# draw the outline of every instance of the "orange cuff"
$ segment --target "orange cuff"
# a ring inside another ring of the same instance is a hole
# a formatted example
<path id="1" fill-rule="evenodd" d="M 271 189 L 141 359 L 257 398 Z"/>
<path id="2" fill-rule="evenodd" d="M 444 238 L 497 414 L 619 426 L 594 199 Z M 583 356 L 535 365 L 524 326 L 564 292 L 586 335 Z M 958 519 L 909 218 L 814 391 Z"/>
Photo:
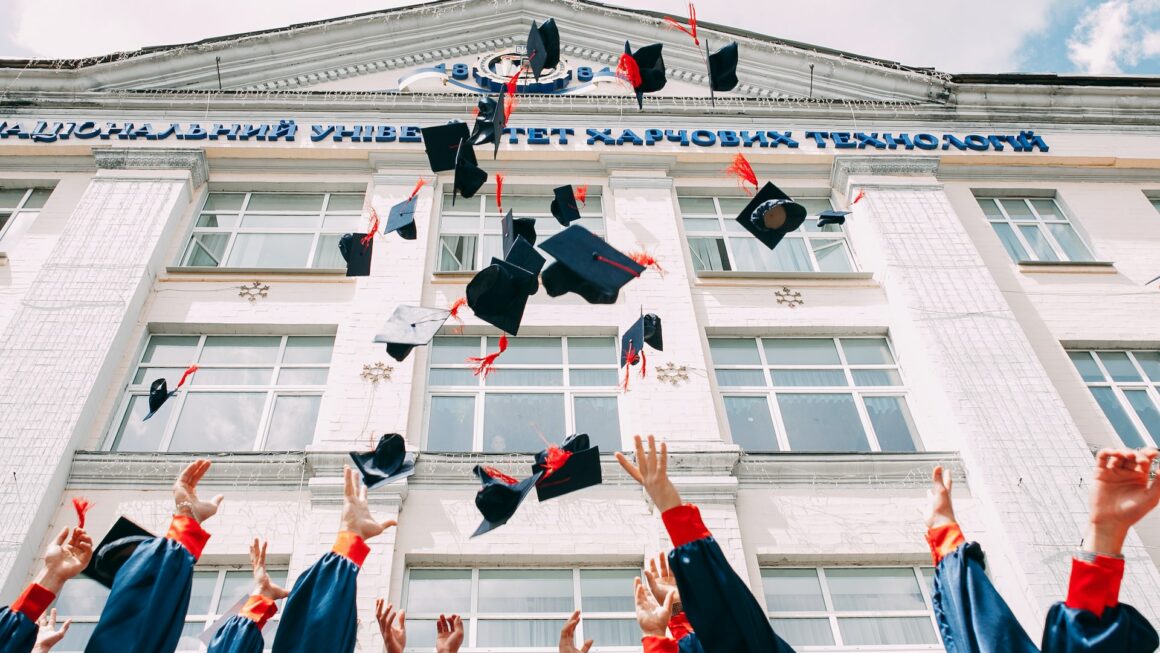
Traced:
<path id="1" fill-rule="evenodd" d="M 250 596 L 240 611 L 240 615 L 254 621 L 260 630 L 272 616 L 276 615 L 277 607 L 273 599 L 256 594 Z"/>
<path id="2" fill-rule="evenodd" d="M 347 558 L 360 568 L 371 550 L 360 535 L 350 531 L 340 531 L 333 546 L 332 551 Z"/>
<path id="3" fill-rule="evenodd" d="M 199 559 L 210 536 L 193 517 L 181 515 L 175 515 L 172 520 L 166 538 L 177 541 L 193 555 L 195 561 Z"/>
<path id="4" fill-rule="evenodd" d="M 56 597 L 54 593 L 37 583 L 30 583 L 23 592 L 10 607 L 11 611 L 21 613 L 35 623 Z"/>
<path id="5" fill-rule="evenodd" d="M 926 535 L 926 539 L 931 551 L 933 564 L 937 566 L 942 559 L 954 551 L 965 542 L 965 538 L 958 524 L 954 522 L 929 529 Z"/>
<path id="6" fill-rule="evenodd" d="M 643 653 L 678 653 L 679 649 L 677 641 L 667 637 L 646 636 L 642 637 Z"/>
<path id="7" fill-rule="evenodd" d="M 1073 559 L 1072 569 L 1066 606 L 1070 608 L 1089 611 L 1101 618 L 1104 610 L 1118 605 L 1118 597 L 1126 563 L 1123 559 L 1096 555 L 1091 562 L 1077 558 Z"/>
<path id="8" fill-rule="evenodd" d="M 662 513 L 662 520 L 670 536 L 674 547 L 678 547 L 688 543 L 710 537 L 711 534 L 702 521 L 698 508 L 691 504 L 685 504 L 668 510 Z"/>
<path id="9" fill-rule="evenodd" d="M 668 624 L 668 628 L 673 638 L 678 642 L 694 631 L 685 613 L 683 611 L 672 615 Z"/>

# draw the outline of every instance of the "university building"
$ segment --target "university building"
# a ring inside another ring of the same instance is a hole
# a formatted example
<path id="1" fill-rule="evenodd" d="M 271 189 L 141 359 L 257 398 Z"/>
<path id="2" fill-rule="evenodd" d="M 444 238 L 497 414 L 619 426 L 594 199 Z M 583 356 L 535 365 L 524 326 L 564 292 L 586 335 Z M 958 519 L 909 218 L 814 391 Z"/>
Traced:
<path id="1" fill-rule="evenodd" d="M 10 602 L 36 572 L 47 540 L 76 521 L 72 498 L 92 500 L 88 529 L 99 538 L 120 514 L 160 533 L 172 512 L 171 481 L 197 455 L 214 460 L 203 493 L 227 495 L 196 575 L 182 650 L 200 650 L 198 635 L 249 590 L 248 543 L 265 537 L 279 578 L 290 582 L 334 542 L 342 500 L 341 466 L 385 433 L 402 433 L 419 460 L 413 477 L 371 491 L 373 511 L 401 525 L 376 540 L 359 580 L 360 650 L 380 650 L 372 603 L 381 596 L 407 608 L 411 651 L 431 651 L 437 614 L 457 612 L 468 622 L 467 652 L 554 652 L 560 627 L 574 608 L 584 611 L 581 633 L 603 651 L 639 651 L 630 579 L 668 543 L 657 512 L 611 457 L 637 434 L 657 434 L 673 451 L 670 470 L 781 632 L 799 651 L 941 651 L 932 615 L 925 488 L 936 463 L 953 468 L 962 527 L 986 548 L 989 572 L 1034 640 L 1049 606 L 1064 597 L 1072 553 L 1082 544 L 1094 449 L 1160 443 L 1160 292 L 1150 280 L 1160 274 L 1160 78 L 1002 74 L 951 75 L 702 22 L 699 47 L 656 15 L 579 0 L 445 1 L 85 60 L 0 62 L 0 601 Z M 646 251 L 659 261 L 607 306 L 538 292 L 493 375 L 477 378 L 464 359 L 496 350 L 499 331 L 464 310 L 429 345 L 396 362 L 372 339 L 398 304 L 449 308 L 501 246 L 494 174 L 504 174 L 503 203 L 547 237 L 562 229 L 548 211 L 554 186 L 588 185 L 581 224 L 622 251 Z M 473 199 L 451 198 L 451 173 L 431 173 L 418 130 L 457 119 L 472 124 L 474 107 L 516 71 L 532 21 L 557 20 L 564 56 L 555 71 L 523 80 L 499 156 L 480 146 L 479 165 L 494 176 Z M 526 477 L 535 451 L 580 431 L 602 450 L 604 484 L 541 504 L 532 496 L 506 526 L 474 539 L 478 462 Z M 737 154 L 808 208 L 813 217 L 770 252 L 733 220 L 750 198 L 725 171 Z M 416 241 L 377 235 L 370 277 L 348 277 L 336 243 L 410 195 L 419 179 Z M 1152 515 L 1129 537 L 1123 597 L 1155 623 L 1160 617 L 1160 518 Z M 669 83 L 642 105 L 613 73 L 626 39 L 635 47 L 661 42 Z M 57 611 L 75 621 L 60 651 L 81 651 L 108 592 L 79 578 L 57 600 Z M 619 336 L 644 310 L 664 319 L 664 351 L 647 350 L 646 374 L 618 367 Z M 710 98 L 704 44 L 739 43 L 739 86 Z M 151 381 L 166 377 L 171 389 L 189 364 L 201 368 L 151 420 L 144 421 Z M 844 225 L 817 226 L 818 212 L 851 209 Z"/>

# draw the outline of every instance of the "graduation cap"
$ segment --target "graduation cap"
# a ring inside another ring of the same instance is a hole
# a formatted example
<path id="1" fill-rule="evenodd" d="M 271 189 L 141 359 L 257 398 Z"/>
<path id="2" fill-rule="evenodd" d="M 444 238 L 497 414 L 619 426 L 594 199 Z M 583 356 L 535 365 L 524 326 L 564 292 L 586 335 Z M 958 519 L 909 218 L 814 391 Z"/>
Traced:
<path id="1" fill-rule="evenodd" d="M 663 351 L 663 341 L 660 317 L 652 313 L 642 315 L 638 320 L 623 333 L 621 340 L 620 366 L 633 365 L 643 361 L 643 348 L 645 344 L 659 351 Z"/>
<path id="2" fill-rule="evenodd" d="M 449 123 L 433 127 L 426 127 L 421 129 L 425 149 L 432 172 L 438 172 L 447 171 L 455 169 L 459 151 L 463 142 L 470 142 L 471 135 L 465 122 L 454 121 Z M 468 155 L 472 164 L 477 163 L 473 149 L 468 151 Z"/>
<path id="3" fill-rule="evenodd" d="M 361 474 L 365 485 L 369 489 L 412 475 L 415 471 L 415 455 L 405 451 L 405 439 L 399 434 L 391 433 L 382 436 L 372 452 L 348 452 L 351 458 Z"/>
<path id="4" fill-rule="evenodd" d="M 527 40 L 528 65 L 537 82 L 541 73 L 544 69 L 555 68 L 560 62 L 560 39 L 558 30 L 554 19 L 549 19 L 541 25 L 537 26 L 534 19 Z"/>
<path id="5" fill-rule="evenodd" d="M 616 72 L 633 86 L 638 102 L 638 107 L 643 109 L 643 94 L 662 90 L 666 84 L 665 68 L 662 56 L 663 44 L 654 44 L 643 47 L 633 52 L 629 42 L 625 41 L 625 52 L 620 58 Z"/>
<path id="6" fill-rule="evenodd" d="M 467 199 L 473 197 L 486 182 L 488 178 L 488 173 L 477 166 L 476 158 L 471 144 L 464 139 L 458 149 L 458 155 L 455 161 L 454 172 L 452 202 L 454 207 L 456 193 Z"/>
<path id="7" fill-rule="evenodd" d="M 807 213 L 805 208 L 795 202 L 786 194 L 770 182 L 766 182 L 738 216 L 737 221 L 771 250 L 777 246 L 785 235 L 799 228 L 804 221 Z"/>
<path id="8" fill-rule="evenodd" d="M 178 391 L 184 384 L 190 375 L 198 370 L 198 365 L 192 365 L 184 371 L 178 383 L 177 387 L 172 391 L 168 391 L 166 379 L 162 377 L 155 380 L 151 384 L 148 401 L 149 411 L 142 421 L 150 419 L 165 402 L 170 398 L 176 395 Z"/>
<path id="9" fill-rule="evenodd" d="M 708 40 L 706 38 L 706 47 L 708 68 L 710 80 L 711 97 L 713 92 L 725 92 L 733 90 L 739 82 L 736 73 L 738 62 L 738 42 L 733 42 L 719 49 L 715 52 L 710 52 Z"/>
<path id="10" fill-rule="evenodd" d="M 398 361 L 403 361 L 414 347 L 427 345 L 450 316 L 450 311 L 446 309 L 404 305 L 399 305 L 372 341 L 386 344 L 387 354 Z"/>
<path id="11" fill-rule="evenodd" d="M 851 214 L 851 211 L 835 210 L 827 210 L 819 213 L 818 226 L 819 228 L 831 225 L 843 225 L 845 222 L 845 216 Z"/>
<path id="12" fill-rule="evenodd" d="M 546 262 L 545 257 L 538 252 L 530 243 L 521 236 L 517 236 L 513 244 L 506 254 L 504 259 L 505 263 L 516 266 L 530 274 L 530 278 L 526 280 L 526 286 L 527 294 L 534 295 L 539 291 L 539 276 Z"/>
<path id="13" fill-rule="evenodd" d="M 351 277 L 369 276 L 370 272 L 373 246 L 373 234 L 361 233 L 346 233 L 340 239 L 338 245 L 340 253 L 347 264 L 346 276 Z"/>
<path id="14" fill-rule="evenodd" d="M 502 222 L 502 227 L 503 249 L 505 256 L 514 244 L 517 238 L 521 237 L 525 239 L 529 244 L 534 245 L 537 239 L 535 228 L 535 218 L 513 218 L 513 211 L 509 209 L 505 215 Z"/>
<path id="15" fill-rule="evenodd" d="M 579 211 L 578 204 L 584 200 L 577 197 L 576 191 L 572 185 L 558 187 L 553 190 L 555 198 L 552 202 L 550 208 L 552 214 L 562 226 L 567 227 L 570 223 L 581 219 L 582 217 Z"/>
<path id="16" fill-rule="evenodd" d="M 550 296 L 555 297 L 570 292 L 576 292 L 591 304 L 610 304 L 615 302 L 620 288 L 643 273 L 646 268 L 579 225 L 572 225 L 542 243 L 541 248 L 557 260 L 542 273 L 544 286 Z"/>
<path id="17" fill-rule="evenodd" d="M 473 534 L 472 538 L 488 532 L 506 523 L 514 514 L 527 495 L 541 477 L 543 473 L 535 473 L 531 476 L 522 480 L 517 480 L 493 468 L 476 465 L 473 471 L 481 481 L 482 486 L 475 497 L 475 504 L 483 517 L 483 521 Z"/>
<path id="18" fill-rule="evenodd" d="M 531 272 L 511 263 L 493 258 L 490 265 L 476 274 L 466 287 L 467 304 L 480 319 L 512 335 L 517 335 L 530 292 L 529 287 L 536 280 Z"/>
<path id="19" fill-rule="evenodd" d="M 140 544 L 155 537 L 154 535 L 122 515 L 118 519 L 95 549 L 90 561 L 82 573 L 108 588 L 112 587 L 114 579 L 117 573 Z"/>
<path id="20" fill-rule="evenodd" d="M 478 102 L 478 113 L 469 140 L 472 145 L 493 144 L 493 159 L 498 156 L 498 151 L 506 125 L 507 119 L 505 86 L 501 86 L 500 90 L 496 98 L 486 97 Z"/>
<path id="21" fill-rule="evenodd" d="M 405 200 L 391 207 L 387 222 L 383 229 L 384 235 L 397 231 L 404 240 L 415 240 L 417 236 L 414 215 L 417 205 L 419 191 L 425 183 L 424 179 L 420 178 L 409 197 Z"/>
<path id="22" fill-rule="evenodd" d="M 575 434 L 567 438 L 560 447 L 553 445 L 537 454 L 531 471 L 544 473 L 536 484 L 538 500 L 544 501 L 602 483 L 599 448 L 590 446 L 588 434 Z"/>

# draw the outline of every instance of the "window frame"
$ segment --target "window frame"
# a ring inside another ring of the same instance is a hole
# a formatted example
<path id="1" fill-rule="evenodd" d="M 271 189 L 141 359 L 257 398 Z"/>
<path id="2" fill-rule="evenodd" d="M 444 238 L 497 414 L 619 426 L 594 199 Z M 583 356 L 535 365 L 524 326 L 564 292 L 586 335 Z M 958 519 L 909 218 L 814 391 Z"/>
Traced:
<path id="1" fill-rule="evenodd" d="M 29 202 L 37 191 L 47 191 L 48 195 L 44 198 L 46 204 L 55 188 L 40 186 L 14 186 L 0 189 L 0 190 L 17 191 L 23 189 L 24 194 L 14 207 L 0 207 L 0 213 L 7 213 L 8 217 L 0 226 L 0 242 L 4 239 L 20 216 L 25 213 L 33 213 L 38 214 L 43 209 L 43 205 L 33 208 L 27 208 Z"/>
<path id="2" fill-rule="evenodd" d="M 475 385 L 436 385 L 431 382 L 432 369 L 451 370 L 470 370 L 474 366 L 465 360 L 461 363 L 433 363 L 433 356 L 428 359 L 426 374 L 426 389 L 423 418 L 424 430 L 424 451 L 428 451 L 433 399 L 437 397 L 471 397 L 475 400 L 471 453 L 484 453 L 484 440 L 485 403 L 487 394 L 527 394 L 562 395 L 564 399 L 564 424 L 566 433 L 576 433 L 575 399 L 579 397 L 611 398 L 616 400 L 617 410 L 618 438 L 623 445 L 623 430 L 621 426 L 620 386 L 572 385 L 570 371 L 575 370 L 613 370 L 618 380 L 622 372 L 618 358 L 610 364 L 570 364 L 569 359 L 569 338 L 584 339 L 598 338 L 611 340 L 614 353 L 619 356 L 615 335 L 576 335 L 544 336 L 532 335 L 528 337 L 560 340 L 561 363 L 505 363 L 502 355 L 496 360 L 495 371 L 507 369 L 532 370 L 561 370 L 563 384 L 556 386 L 532 385 L 487 385 L 486 379 L 480 374 Z M 489 341 L 499 338 L 494 335 L 458 335 L 446 334 L 435 338 L 478 338 L 482 346 L 477 355 L 483 357 L 499 348 Z M 489 452 L 492 453 L 533 453 L 524 451 Z"/>
<path id="3" fill-rule="evenodd" d="M 332 345 L 330 363 L 295 363 L 287 365 L 284 360 L 288 341 L 293 337 L 334 337 L 333 334 L 244 334 L 210 333 L 189 334 L 160 332 L 147 334 L 134 364 L 129 371 L 127 384 L 123 389 L 102 447 L 106 451 L 114 452 L 124 421 L 133 416 L 127 412 L 135 397 L 148 396 L 152 378 L 146 378 L 137 384 L 133 380 L 142 368 L 176 368 L 170 365 L 149 365 L 143 360 L 153 337 L 198 337 L 191 363 L 206 369 L 240 369 L 267 368 L 271 370 L 270 381 L 262 384 L 242 385 L 208 384 L 197 387 L 195 379 L 174 396 L 165 402 L 172 407 L 156 452 L 129 451 L 125 453 L 165 453 L 169 451 L 179 420 L 190 392 L 197 393 L 221 393 L 225 392 L 265 394 L 253 448 L 234 450 L 240 452 L 263 452 L 270 435 L 269 431 L 275 405 L 280 397 L 318 396 L 320 403 L 328 387 L 330 370 L 334 359 L 334 350 Z M 213 337 L 280 337 L 277 359 L 268 365 L 248 363 L 220 363 L 204 364 L 200 362 L 207 339 Z M 277 381 L 283 369 L 327 369 L 327 381 L 317 385 L 279 385 Z"/>
<path id="4" fill-rule="evenodd" d="M 744 336 L 710 335 L 708 340 L 729 339 L 756 342 L 760 364 L 719 364 L 712 360 L 711 345 L 712 377 L 724 410 L 725 424 L 731 442 L 735 442 L 724 401 L 728 397 L 764 397 L 770 411 L 778 453 L 799 451 L 808 454 L 812 450 L 796 450 L 791 447 L 781 408 L 777 400 L 777 394 L 851 394 L 854 398 L 854 403 L 871 453 L 892 452 L 882 448 L 864 402 L 865 397 L 902 397 L 912 423 L 915 452 L 923 451 L 921 435 L 909 403 L 910 390 L 899 359 L 891 338 L 885 335 L 830 336 L 824 335 L 780 336 Z M 832 340 L 839 357 L 839 363 L 835 365 L 773 365 L 769 363 L 763 340 Z M 773 370 L 842 370 L 848 385 L 838 386 L 794 386 L 774 385 L 772 374 Z M 844 348 L 841 344 L 841 340 L 884 340 L 894 364 L 850 364 Z M 760 370 L 766 382 L 765 387 L 722 385 L 717 378 L 718 369 L 731 370 Z M 898 374 L 901 385 L 856 385 L 854 378 L 854 370 L 891 370 Z"/>
<path id="5" fill-rule="evenodd" d="M 1160 446 L 1160 438 L 1152 434 L 1135 409 L 1124 394 L 1125 390 L 1138 391 L 1143 390 L 1151 401 L 1156 410 L 1160 412 L 1160 379 L 1151 380 L 1147 372 L 1137 359 L 1135 352 L 1152 351 L 1158 350 L 1145 348 L 1127 349 L 1108 349 L 1104 348 L 1082 349 L 1068 348 L 1069 360 L 1072 354 L 1087 354 L 1105 377 L 1100 381 L 1090 381 L 1083 379 L 1082 374 L 1072 361 L 1073 367 L 1094 401 L 1100 405 L 1091 389 L 1098 387 L 1110 389 L 1121 409 L 1127 417 L 1145 446 Z M 1128 360 L 1139 377 L 1140 381 L 1116 381 L 1099 355 L 1101 353 L 1125 354 Z M 1117 431 L 1111 419 L 1100 406 L 1100 412 L 1120 441 L 1126 446 L 1134 446 L 1123 441 L 1123 436 Z"/>
<path id="6" fill-rule="evenodd" d="M 996 237 L 1005 251 L 1014 263 L 1056 263 L 1061 264 L 1088 263 L 1097 261 L 1094 249 L 1055 196 L 1040 196 L 1018 195 L 1007 196 L 987 195 L 977 195 L 975 199 Z M 1072 230 L 1088 255 L 1088 259 L 1072 259 L 1065 251 L 1047 225 L 1066 225 Z M 1041 259 L 1018 227 L 1034 225 L 1039 233 L 1056 257 L 1054 261 Z M 995 224 L 1005 224 L 1013 234 L 1024 251 L 1025 258 L 1015 261 L 1003 243 L 1003 238 L 995 229 Z M 1033 217 L 1033 220 L 1013 220 L 1002 201 L 1022 201 Z M 1046 220 L 1034 205 L 1034 201 L 1048 201 L 1052 202 L 1062 220 Z M 1001 218 L 992 217 L 982 206 L 984 202 L 991 202 L 1000 212 Z"/>
<path id="7" fill-rule="evenodd" d="M 776 611 L 765 605 L 765 612 L 768 619 L 826 619 L 829 624 L 834 645 L 793 645 L 797 651 L 943 651 L 943 646 L 936 616 L 933 607 L 933 590 L 925 570 L 935 571 L 933 567 L 919 564 L 873 564 L 861 565 L 841 564 L 812 566 L 792 565 L 761 565 L 759 571 L 762 582 L 762 598 L 765 603 L 764 572 L 768 570 L 808 570 L 816 572 L 824 606 L 823 611 Z M 926 610 L 882 610 L 870 611 L 836 610 L 825 571 L 837 569 L 862 569 L 909 570 L 914 574 L 925 605 Z M 929 619 L 935 642 L 931 644 L 900 645 L 896 644 L 844 645 L 838 619 L 844 618 L 877 618 L 908 618 L 925 617 Z"/>
<path id="8" fill-rule="evenodd" d="M 575 633 L 577 641 L 585 641 L 585 620 L 623 620 L 637 627 L 635 612 L 600 612 L 583 610 L 581 571 L 633 571 L 638 577 L 642 572 L 642 567 L 594 566 L 560 567 L 554 566 L 508 566 L 446 567 L 430 565 L 416 565 L 406 567 L 401 599 L 401 603 L 407 610 L 408 621 L 429 621 L 439 619 L 440 613 L 412 612 L 409 608 L 409 594 L 411 586 L 411 573 L 416 570 L 459 571 L 470 571 L 469 613 L 459 615 L 463 619 L 465 635 L 462 650 L 466 653 L 498 653 L 555 652 L 557 645 L 543 647 L 529 646 L 502 646 L 481 647 L 477 645 L 479 621 L 566 621 L 573 612 L 491 612 L 481 613 L 479 609 L 479 585 L 480 571 L 571 571 L 573 610 L 581 609 L 581 619 Z M 639 644 L 624 646 L 601 645 L 597 642 L 601 651 L 640 651 Z M 421 648 L 408 645 L 407 652 L 432 653 L 434 648 Z M 626 588 L 626 596 L 631 595 L 631 590 Z"/>
<path id="9" fill-rule="evenodd" d="M 1149 202 L 1158 213 L 1160 213 L 1160 195 L 1146 195 L 1147 199 Z"/>

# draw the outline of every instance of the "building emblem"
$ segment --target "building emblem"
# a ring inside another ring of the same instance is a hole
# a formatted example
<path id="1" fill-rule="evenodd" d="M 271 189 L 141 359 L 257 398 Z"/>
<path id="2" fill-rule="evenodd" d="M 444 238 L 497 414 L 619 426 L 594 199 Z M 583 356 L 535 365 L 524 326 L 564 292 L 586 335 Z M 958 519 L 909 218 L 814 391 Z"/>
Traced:
<path id="1" fill-rule="evenodd" d="M 483 94 L 496 93 L 518 72 L 526 61 L 526 52 L 523 45 L 483 54 L 471 65 L 467 63 L 441 63 L 432 67 L 417 69 L 399 81 L 399 91 L 408 90 L 426 80 L 441 79 L 444 85 L 471 92 Z M 617 78 L 614 72 L 606 66 L 597 71 L 589 66 L 572 67 L 562 58 L 555 68 L 542 71 L 538 79 L 525 69 L 518 79 L 517 94 L 570 94 L 585 91 L 597 83 L 614 82 Z"/>

